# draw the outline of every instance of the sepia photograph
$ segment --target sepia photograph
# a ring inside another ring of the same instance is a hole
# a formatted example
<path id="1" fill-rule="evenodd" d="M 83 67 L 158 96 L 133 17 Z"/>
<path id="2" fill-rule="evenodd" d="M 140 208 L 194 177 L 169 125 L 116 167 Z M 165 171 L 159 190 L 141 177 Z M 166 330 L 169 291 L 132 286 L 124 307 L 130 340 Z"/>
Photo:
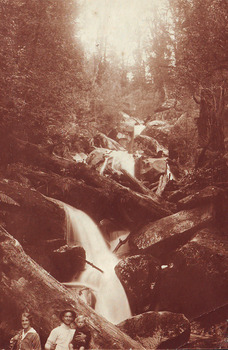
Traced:
<path id="1" fill-rule="evenodd" d="M 0 350 L 85 350 L 228 349 L 228 0 L 0 0 L 0 237 Z"/>

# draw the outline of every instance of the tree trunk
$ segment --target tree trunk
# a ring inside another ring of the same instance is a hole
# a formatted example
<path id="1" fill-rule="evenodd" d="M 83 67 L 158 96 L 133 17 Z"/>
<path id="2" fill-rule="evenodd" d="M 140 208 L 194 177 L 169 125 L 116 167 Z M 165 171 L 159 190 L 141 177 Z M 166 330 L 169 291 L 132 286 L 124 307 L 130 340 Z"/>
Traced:
<path id="1" fill-rule="evenodd" d="M 224 135 L 223 131 L 224 117 L 224 110 L 225 102 L 224 93 L 224 89 L 221 87 L 213 90 L 207 89 L 202 90 L 201 95 L 200 110 L 200 114 L 197 125 L 198 127 L 199 142 L 201 147 L 210 149 L 212 151 L 216 151 L 223 152 L 225 148 L 224 143 Z"/>
<path id="2" fill-rule="evenodd" d="M 62 284 L 57 281 L 35 262 L 25 254 L 20 244 L 2 228 L 0 226 L 0 273 L 1 289 L 0 293 L 1 315 L 2 322 L 0 332 L 1 335 L 0 342 L 5 342 L 10 335 L 5 328 L 16 329 L 17 323 L 15 319 L 24 309 L 28 307 L 34 316 L 34 326 L 41 336 L 42 342 L 45 342 L 50 331 L 59 324 L 59 312 L 65 309 L 74 309 L 77 314 L 81 314 L 88 317 L 88 325 L 92 334 L 92 338 L 91 347 L 98 349 L 125 349 L 129 348 L 140 349 L 144 349 L 141 345 L 122 332 L 112 324 L 107 321 L 98 315 L 79 298 L 75 300 L 75 298 Z"/>

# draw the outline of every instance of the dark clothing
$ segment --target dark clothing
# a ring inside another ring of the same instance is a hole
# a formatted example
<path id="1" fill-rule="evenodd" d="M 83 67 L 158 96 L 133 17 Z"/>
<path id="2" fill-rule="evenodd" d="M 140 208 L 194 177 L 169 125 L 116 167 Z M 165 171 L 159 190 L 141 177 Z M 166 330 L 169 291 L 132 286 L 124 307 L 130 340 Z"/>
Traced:
<path id="1" fill-rule="evenodd" d="M 90 331 L 87 326 L 82 326 L 84 327 L 77 327 L 77 329 L 75 331 L 73 338 L 71 342 L 73 346 L 74 349 L 79 349 L 82 345 L 85 349 L 89 349 L 89 344 L 91 339 L 91 335 Z M 77 341 L 75 338 L 76 336 L 80 334 L 81 333 L 86 335 L 86 336 L 85 340 L 81 341 Z"/>

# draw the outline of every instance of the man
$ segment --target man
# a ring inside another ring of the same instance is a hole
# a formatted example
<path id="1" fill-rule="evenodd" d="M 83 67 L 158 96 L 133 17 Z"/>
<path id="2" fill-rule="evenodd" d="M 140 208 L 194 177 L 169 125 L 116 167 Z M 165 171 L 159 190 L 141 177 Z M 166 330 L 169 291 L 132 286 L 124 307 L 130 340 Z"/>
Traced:
<path id="1" fill-rule="evenodd" d="M 75 330 L 70 327 L 71 323 L 75 320 L 76 316 L 75 312 L 71 310 L 65 310 L 60 313 L 60 319 L 63 323 L 61 325 L 53 329 L 50 334 L 45 345 L 45 350 L 68 350 L 69 348 L 69 344 L 72 340 L 75 332 Z"/>

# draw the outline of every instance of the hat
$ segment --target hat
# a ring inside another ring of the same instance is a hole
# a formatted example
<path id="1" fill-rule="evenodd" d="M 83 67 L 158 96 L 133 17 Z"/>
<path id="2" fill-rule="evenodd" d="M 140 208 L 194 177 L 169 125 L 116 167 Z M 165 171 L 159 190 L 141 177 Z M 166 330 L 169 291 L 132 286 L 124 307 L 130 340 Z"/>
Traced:
<path id="1" fill-rule="evenodd" d="M 76 316 L 76 315 L 75 311 L 74 311 L 70 309 L 66 309 L 60 312 L 60 320 L 62 321 L 63 316 L 64 318 L 65 313 L 70 312 L 75 320 Z"/>

